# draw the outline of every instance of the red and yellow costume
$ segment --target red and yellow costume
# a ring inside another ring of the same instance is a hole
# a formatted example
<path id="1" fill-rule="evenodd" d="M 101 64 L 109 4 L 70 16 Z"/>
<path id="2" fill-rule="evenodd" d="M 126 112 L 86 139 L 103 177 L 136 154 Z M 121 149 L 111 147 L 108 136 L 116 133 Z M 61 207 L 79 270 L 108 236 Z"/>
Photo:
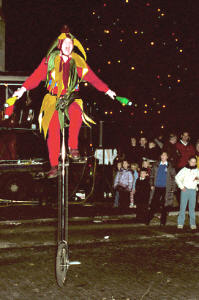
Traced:
<path id="1" fill-rule="evenodd" d="M 58 160 L 60 148 L 60 124 L 58 116 L 58 112 L 56 109 L 56 101 L 58 93 L 58 85 L 56 80 L 53 89 L 51 86 L 53 80 L 52 76 L 56 77 L 56 71 L 54 68 L 50 73 L 47 89 L 51 92 L 44 97 L 40 113 L 44 113 L 43 120 L 39 123 L 44 132 L 45 137 L 48 129 L 48 136 L 47 141 L 51 166 L 54 166 L 58 164 Z M 68 111 L 70 120 L 69 129 L 68 147 L 72 149 L 78 149 L 78 137 L 82 122 L 82 108 L 76 100 L 70 104 Z M 27 90 L 33 89 L 39 85 L 42 80 L 46 80 L 48 64 L 46 64 L 46 58 L 44 58 L 39 66 L 25 82 L 23 85 Z M 91 84 L 98 90 L 106 93 L 109 89 L 107 85 L 100 80 L 90 68 L 86 63 L 87 69 L 86 73 L 83 77 L 83 79 Z M 67 83 L 69 78 L 69 73 L 70 59 L 65 63 L 64 62 L 62 67 L 66 69 L 66 74 L 67 78 L 63 78 Z M 78 75 L 81 79 L 85 68 L 76 62 Z M 59 95 L 66 95 L 67 90 L 64 85 Z M 60 60 L 59 54 L 55 59 Z M 76 89 L 78 92 L 78 85 Z"/>
<path id="2" fill-rule="evenodd" d="M 49 93 L 45 95 L 42 104 L 39 117 L 40 130 L 43 130 L 45 138 L 47 135 L 47 142 L 51 167 L 58 165 L 58 160 L 60 149 L 60 128 L 63 129 L 63 110 L 60 109 L 60 102 L 63 98 L 67 103 L 67 108 L 64 112 L 69 117 L 69 132 L 68 145 L 69 149 L 78 149 L 78 137 L 82 122 L 83 121 L 89 126 L 88 122 L 94 122 L 83 112 L 83 104 L 78 94 L 79 86 L 79 82 L 83 80 L 88 82 L 98 90 L 105 93 L 109 90 L 109 87 L 95 75 L 86 62 L 86 54 L 81 44 L 71 35 L 74 45 L 77 46 L 82 53 L 84 58 L 73 51 L 65 63 L 60 53 L 60 48 L 59 44 L 68 36 L 63 32 L 58 38 L 56 45 L 59 50 L 54 50 L 55 47 L 50 50 L 47 56 L 42 60 L 40 64 L 24 83 L 23 86 L 27 91 L 35 88 L 39 85 L 41 81 L 46 80 L 47 88 Z M 11 107 L 6 108 L 11 110 Z"/>

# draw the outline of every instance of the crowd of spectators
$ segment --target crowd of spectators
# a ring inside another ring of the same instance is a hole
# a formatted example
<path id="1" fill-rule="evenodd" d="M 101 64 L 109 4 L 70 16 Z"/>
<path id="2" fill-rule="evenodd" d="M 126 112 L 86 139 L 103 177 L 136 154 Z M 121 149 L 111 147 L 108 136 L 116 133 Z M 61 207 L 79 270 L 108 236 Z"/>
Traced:
<path id="1" fill-rule="evenodd" d="M 188 201 L 189 207 L 190 225 L 191 229 L 196 229 L 195 218 L 196 192 L 199 181 L 199 146 L 199 140 L 194 144 L 191 143 L 189 132 L 185 131 L 179 137 L 175 134 L 171 133 L 166 141 L 163 141 L 163 136 L 149 141 L 146 136 L 142 136 L 138 139 L 135 137 L 131 137 L 130 144 L 123 152 L 119 151 L 117 156 L 114 160 L 114 174 L 113 178 L 114 196 L 114 202 L 113 207 L 122 209 L 135 208 L 137 221 L 149 224 L 156 213 L 161 210 L 160 225 L 164 226 L 166 223 L 168 209 L 174 205 L 180 204 L 180 217 L 178 220 L 178 228 L 183 228 L 185 212 Z M 188 183 L 188 179 L 183 177 L 181 173 L 185 174 L 194 181 L 194 185 Z M 189 193 L 185 196 L 185 190 Z M 191 176 L 190 170 L 194 174 Z"/>

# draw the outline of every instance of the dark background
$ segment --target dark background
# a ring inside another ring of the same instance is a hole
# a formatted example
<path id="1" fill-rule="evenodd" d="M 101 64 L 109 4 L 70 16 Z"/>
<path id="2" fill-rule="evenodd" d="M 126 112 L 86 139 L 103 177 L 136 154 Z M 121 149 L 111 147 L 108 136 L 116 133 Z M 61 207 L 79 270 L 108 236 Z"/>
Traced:
<path id="1" fill-rule="evenodd" d="M 57 37 L 63 24 L 68 24 L 72 32 L 82 43 L 87 51 L 88 63 L 97 74 L 103 80 L 119 95 L 127 97 L 133 100 L 133 107 L 123 107 L 119 104 L 115 104 L 108 98 L 91 87 L 82 86 L 81 91 L 84 98 L 91 107 L 90 112 L 94 117 L 96 121 L 103 120 L 108 121 L 109 127 L 114 123 L 116 127 L 122 129 L 122 135 L 130 135 L 143 133 L 151 136 L 163 133 L 167 135 L 172 131 L 189 130 L 194 138 L 199 138 L 198 127 L 198 56 L 199 44 L 198 33 L 199 29 L 198 18 L 199 11 L 197 1 L 175 0 L 164 1 L 160 0 L 147 1 L 141 0 L 103 0 L 93 1 L 39 0 L 32 1 L 18 0 L 5 0 L 3 4 L 3 11 L 6 22 L 6 70 L 10 73 L 20 71 L 29 74 L 34 70 L 46 53 L 50 45 Z M 38 92 L 32 91 L 33 98 Z M 36 105 L 40 105 L 41 101 L 35 101 Z"/>

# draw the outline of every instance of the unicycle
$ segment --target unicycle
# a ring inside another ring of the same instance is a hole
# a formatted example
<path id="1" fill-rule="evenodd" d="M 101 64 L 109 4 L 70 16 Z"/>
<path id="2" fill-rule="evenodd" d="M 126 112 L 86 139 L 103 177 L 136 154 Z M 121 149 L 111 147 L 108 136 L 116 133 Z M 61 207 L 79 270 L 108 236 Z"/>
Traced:
<path id="1" fill-rule="evenodd" d="M 56 278 L 58 286 L 63 287 L 64 284 L 67 278 L 67 273 L 70 265 L 77 265 L 82 264 L 78 261 L 69 262 L 68 232 L 68 209 L 69 195 L 68 188 L 69 166 L 69 160 L 68 156 L 66 152 L 65 141 L 65 127 L 62 130 L 62 140 L 61 153 L 59 162 L 58 167 L 58 242 L 56 260 Z M 80 162 L 82 163 L 86 163 L 86 159 Z"/>
<path id="2" fill-rule="evenodd" d="M 61 153 L 58 168 L 58 243 L 56 259 L 56 277 L 58 286 L 63 287 L 67 277 L 67 273 L 70 265 L 69 259 L 68 236 L 68 177 L 69 161 L 66 153 L 65 140 L 65 128 L 63 128 L 62 133 L 62 142 Z"/>
<path id="3" fill-rule="evenodd" d="M 78 261 L 69 262 L 68 232 L 68 214 L 69 192 L 68 186 L 69 172 L 69 158 L 66 151 L 65 142 L 65 127 L 62 130 L 62 143 L 60 157 L 58 167 L 58 242 L 56 260 L 56 277 L 58 286 L 63 287 L 64 284 L 67 278 L 67 273 L 70 265 L 77 265 L 82 264 Z M 71 163 L 77 163 L 86 164 L 87 158 Z"/>

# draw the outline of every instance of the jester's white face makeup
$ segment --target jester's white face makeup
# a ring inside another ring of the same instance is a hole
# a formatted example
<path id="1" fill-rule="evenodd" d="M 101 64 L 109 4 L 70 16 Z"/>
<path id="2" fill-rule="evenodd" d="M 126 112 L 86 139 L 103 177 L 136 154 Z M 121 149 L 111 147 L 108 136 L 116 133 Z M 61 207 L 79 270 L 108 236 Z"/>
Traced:
<path id="1" fill-rule="evenodd" d="M 66 40 L 65 38 L 62 44 L 61 50 L 63 54 L 64 55 L 69 56 L 73 50 L 74 44 L 73 46 L 73 42 L 70 38 L 66 38 Z"/>

